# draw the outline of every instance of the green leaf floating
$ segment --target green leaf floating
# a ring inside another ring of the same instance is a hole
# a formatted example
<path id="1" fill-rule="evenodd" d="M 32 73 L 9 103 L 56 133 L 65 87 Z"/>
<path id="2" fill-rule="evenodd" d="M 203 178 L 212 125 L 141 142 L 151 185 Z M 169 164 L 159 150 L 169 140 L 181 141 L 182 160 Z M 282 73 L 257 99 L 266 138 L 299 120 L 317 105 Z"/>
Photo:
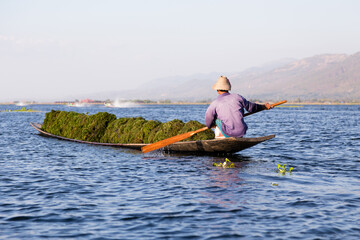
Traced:
<path id="1" fill-rule="evenodd" d="M 289 171 L 286 171 L 286 165 L 288 164 L 285 164 L 281 166 L 281 164 L 277 164 L 278 168 L 277 172 L 282 173 L 280 174 L 285 175 L 287 173 L 291 174 L 291 171 L 295 168 L 291 167 L 289 169 Z"/>
<path id="2" fill-rule="evenodd" d="M 213 166 L 227 168 L 233 168 L 235 167 L 234 163 L 232 163 L 227 157 L 223 163 L 213 163 Z"/>

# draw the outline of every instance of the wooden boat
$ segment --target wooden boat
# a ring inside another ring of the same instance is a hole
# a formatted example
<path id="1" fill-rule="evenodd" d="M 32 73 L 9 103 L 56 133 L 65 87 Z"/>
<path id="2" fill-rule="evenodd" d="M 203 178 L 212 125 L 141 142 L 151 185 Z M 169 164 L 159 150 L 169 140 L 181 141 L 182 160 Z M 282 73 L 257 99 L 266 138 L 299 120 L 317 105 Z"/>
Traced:
<path id="1" fill-rule="evenodd" d="M 275 137 L 275 135 L 267 135 L 269 136 L 250 138 L 235 138 L 233 137 L 221 139 L 216 139 L 197 141 L 191 141 L 177 142 L 167 146 L 162 149 L 163 151 L 168 152 L 173 152 L 206 153 L 235 153 L 258 144 L 259 143 L 266 141 Z M 59 136 L 46 132 L 41 129 L 41 124 L 33 123 L 29 124 L 38 131 L 41 135 L 74 142 L 105 146 L 125 148 L 134 149 L 141 151 L 141 147 L 148 145 L 139 143 L 130 144 L 110 143 L 90 142 L 67 138 Z"/>

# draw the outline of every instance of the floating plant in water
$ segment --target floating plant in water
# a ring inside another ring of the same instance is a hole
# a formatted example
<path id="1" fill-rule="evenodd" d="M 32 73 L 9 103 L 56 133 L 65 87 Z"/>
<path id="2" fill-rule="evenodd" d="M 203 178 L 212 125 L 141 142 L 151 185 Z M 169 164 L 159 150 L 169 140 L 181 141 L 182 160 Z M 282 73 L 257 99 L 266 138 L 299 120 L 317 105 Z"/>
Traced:
<path id="1" fill-rule="evenodd" d="M 33 109 L 27 109 L 24 107 L 20 108 L 22 109 L 12 110 L 3 110 L 0 112 L 40 112 L 40 111 Z"/>
<path id="2" fill-rule="evenodd" d="M 281 166 L 281 164 L 276 164 L 278 165 L 278 169 L 277 172 L 282 173 L 280 174 L 285 175 L 287 173 L 291 174 L 291 172 L 293 169 L 293 167 L 290 167 L 288 171 L 286 169 L 286 165 L 288 164 L 285 164 Z"/>
<path id="3" fill-rule="evenodd" d="M 278 168 L 277 172 L 283 175 L 287 174 L 285 173 L 291 174 L 291 172 L 293 169 L 293 167 L 290 167 L 288 171 L 286 169 L 286 165 L 288 164 L 280 165 L 282 164 L 277 164 Z M 279 184 L 275 182 L 272 182 L 271 185 L 274 186 L 279 186 Z"/>
<path id="4" fill-rule="evenodd" d="M 235 167 L 234 163 L 233 163 L 227 158 L 224 159 L 226 160 L 222 163 L 213 163 L 213 166 L 227 168 L 233 168 Z"/>

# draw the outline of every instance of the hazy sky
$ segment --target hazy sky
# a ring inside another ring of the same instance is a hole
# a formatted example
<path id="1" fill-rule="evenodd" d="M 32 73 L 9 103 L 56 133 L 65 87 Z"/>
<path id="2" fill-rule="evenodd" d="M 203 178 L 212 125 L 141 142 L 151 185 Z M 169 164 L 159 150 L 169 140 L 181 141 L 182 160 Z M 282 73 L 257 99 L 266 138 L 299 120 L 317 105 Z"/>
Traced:
<path id="1" fill-rule="evenodd" d="M 83 95 L 88 93 L 128 89 L 132 89 L 153 79 L 179 75 L 185 76 L 197 73 L 224 72 L 239 72 L 244 69 L 284 58 L 302 58 L 325 53 L 341 53 L 352 54 L 360 51 L 360 1 L 354 0 L 114 0 L 0 0 L 0 101 L 29 100 L 61 100 L 69 96 Z M 208 79 L 211 83 L 217 79 Z"/>

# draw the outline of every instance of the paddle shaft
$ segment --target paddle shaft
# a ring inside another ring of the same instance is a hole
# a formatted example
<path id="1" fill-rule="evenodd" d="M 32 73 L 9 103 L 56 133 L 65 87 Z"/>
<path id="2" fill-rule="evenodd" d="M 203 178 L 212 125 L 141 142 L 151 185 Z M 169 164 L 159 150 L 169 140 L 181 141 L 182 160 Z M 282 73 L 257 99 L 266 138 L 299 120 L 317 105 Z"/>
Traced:
<path id="1" fill-rule="evenodd" d="M 208 129 L 209 128 L 205 127 L 203 128 L 182 134 L 172 137 L 156 142 L 152 144 L 147 145 L 141 148 L 142 152 L 145 153 L 156 150 L 160 148 L 164 147 L 173 143 L 183 140 L 192 136 L 197 133 L 204 131 Z"/>
<path id="2" fill-rule="evenodd" d="M 194 131 L 192 131 L 175 136 L 156 142 L 145 146 L 141 148 L 142 152 L 145 153 L 156 150 L 176 142 L 183 140 L 192 136 L 197 133 L 204 131 L 208 129 L 209 128 L 205 127 Z M 285 100 L 280 102 L 272 104 L 271 107 L 274 107 L 284 103 L 288 101 Z M 252 114 L 254 113 L 248 113 L 244 115 L 244 117 Z"/>
<path id="3" fill-rule="evenodd" d="M 273 104 L 271 104 L 271 108 L 272 108 L 279 105 L 283 104 L 287 102 L 287 100 L 284 100 Z M 248 113 L 244 114 L 244 117 L 248 116 L 261 111 L 266 110 L 264 109 L 256 112 L 250 113 Z"/>

